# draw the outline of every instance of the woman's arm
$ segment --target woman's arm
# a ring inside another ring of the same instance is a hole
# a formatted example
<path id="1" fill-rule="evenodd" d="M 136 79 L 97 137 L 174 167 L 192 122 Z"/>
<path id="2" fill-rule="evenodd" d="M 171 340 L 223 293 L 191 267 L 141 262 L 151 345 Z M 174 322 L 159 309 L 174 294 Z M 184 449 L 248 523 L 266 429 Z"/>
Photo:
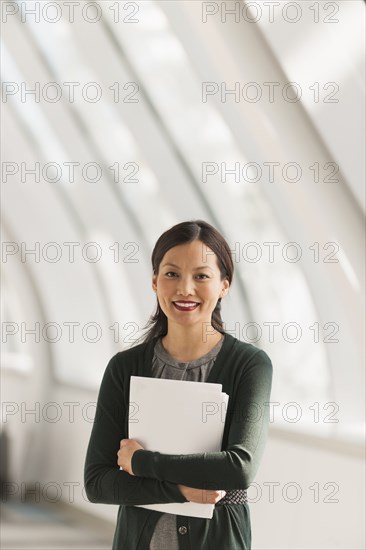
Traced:
<path id="1" fill-rule="evenodd" d="M 235 394 L 234 411 L 226 421 L 230 421 L 227 449 L 219 452 L 208 452 L 182 455 L 174 454 L 166 454 L 145 450 L 136 450 L 133 455 L 131 465 L 135 475 L 182 484 L 192 487 L 218 490 L 247 489 L 256 475 L 264 449 L 268 430 L 269 416 L 269 406 L 273 369 L 271 361 L 267 354 L 262 350 L 258 350 L 246 366 Z"/>
<path id="2" fill-rule="evenodd" d="M 135 505 L 180 502 L 188 502 L 177 485 L 173 483 L 135 476 L 132 476 L 125 471 L 108 468 L 104 468 L 98 467 L 94 475 L 89 469 L 89 473 L 85 476 L 85 489 L 89 502 L 98 503 L 122 505 Z"/>
<path id="3" fill-rule="evenodd" d="M 121 372 L 120 373 L 115 355 L 109 362 L 104 373 L 99 392 L 94 422 L 86 455 L 84 470 L 84 482 L 87 498 L 94 503 L 133 505 L 178 502 L 188 502 L 175 483 L 132 475 L 120 469 L 117 463 L 118 458 L 117 453 L 120 447 L 120 441 L 128 436 L 124 430 L 125 418 L 128 413 L 124 396 Z"/>

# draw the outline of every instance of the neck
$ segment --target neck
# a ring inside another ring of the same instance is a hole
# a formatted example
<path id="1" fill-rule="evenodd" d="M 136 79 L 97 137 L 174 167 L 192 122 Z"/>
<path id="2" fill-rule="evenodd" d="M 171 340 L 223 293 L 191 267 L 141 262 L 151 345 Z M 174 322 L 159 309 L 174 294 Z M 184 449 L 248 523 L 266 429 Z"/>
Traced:
<path id="1" fill-rule="evenodd" d="M 172 357 L 178 361 L 185 362 L 192 361 L 201 357 L 213 349 L 221 339 L 223 335 L 212 327 L 207 327 L 207 330 L 197 330 L 197 327 L 185 327 L 172 325 L 174 326 L 168 326 L 168 331 L 166 335 L 162 337 L 162 344 L 165 349 Z"/>

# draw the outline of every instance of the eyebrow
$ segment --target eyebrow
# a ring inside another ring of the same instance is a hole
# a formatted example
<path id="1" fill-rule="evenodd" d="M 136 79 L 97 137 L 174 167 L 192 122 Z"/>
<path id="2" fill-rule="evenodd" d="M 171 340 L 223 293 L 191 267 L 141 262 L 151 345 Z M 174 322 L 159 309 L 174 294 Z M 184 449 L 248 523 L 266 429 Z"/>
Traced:
<path id="1" fill-rule="evenodd" d="M 193 271 L 204 269 L 206 268 L 211 270 L 212 272 L 213 270 L 213 269 L 207 265 L 203 266 L 201 266 L 194 268 L 193 267 Z M 161 267 L 170 266 L 174 267 L 178 269 L 180 267 L 172 263 L 166 263 Z"/>

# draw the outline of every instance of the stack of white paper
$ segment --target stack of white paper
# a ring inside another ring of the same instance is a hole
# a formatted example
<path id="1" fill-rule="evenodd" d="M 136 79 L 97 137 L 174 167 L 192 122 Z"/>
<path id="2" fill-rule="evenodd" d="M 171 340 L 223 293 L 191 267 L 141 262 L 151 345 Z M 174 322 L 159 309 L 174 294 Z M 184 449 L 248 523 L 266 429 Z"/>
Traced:
<path id="1" fill-rule="evenodd" d="M 220 451 L 221 447 L 229 395 L 222 392 L 222 384 L 174 380 L 135 376 L 131 376 L 130 387 L 129 438 L 135 439 L 147 450 L 170 454 L 188 454 Z M 213 515 L 214 504 L 202 504 L 190 502 L 177 503 L 138 505 L 143 507 L 163 512 L 211 519 Z"/>

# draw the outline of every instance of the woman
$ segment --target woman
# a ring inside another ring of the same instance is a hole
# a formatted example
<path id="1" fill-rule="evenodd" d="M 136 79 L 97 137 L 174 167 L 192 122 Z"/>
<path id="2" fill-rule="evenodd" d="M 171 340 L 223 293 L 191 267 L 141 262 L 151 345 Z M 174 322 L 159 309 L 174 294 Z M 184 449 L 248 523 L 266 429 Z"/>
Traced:
<path id="1" fill-rule="evenodd" d="M 237 339 L 224 330 L 220 313 L 221 301 L 228 293 L 233 277 L 233 262 L 228 244 L 219 232 L 204 220 L 181 222 L 165 231 L 156 242 L 152 255 L 152 287 L 157 296 L 157 308 L 147 325 L 148 331 L 142 342 L 113 356 L 107 365 L 99 392 L 95 418 L 86 457 L 84 478 L 87 497 L 92 503 L 119 504 L 117 521 L 112 550 L 247 550 L 251 548 L 251 534 L 250 515 L 246 492 L 258 469 L 268 433 L 270 396 L 272 381 L 272 362 L 264 351 Z M 221 451 L 181 455 L 165 454 L 144 449 L 138 441 L 128 438 L 129 385 L 130 375 L 180 379 L 222 384 L 222 391 L 229 395 Z M 173 515 L 133 505 L 187 501 L 215 504 L 212 519 Z"/>

